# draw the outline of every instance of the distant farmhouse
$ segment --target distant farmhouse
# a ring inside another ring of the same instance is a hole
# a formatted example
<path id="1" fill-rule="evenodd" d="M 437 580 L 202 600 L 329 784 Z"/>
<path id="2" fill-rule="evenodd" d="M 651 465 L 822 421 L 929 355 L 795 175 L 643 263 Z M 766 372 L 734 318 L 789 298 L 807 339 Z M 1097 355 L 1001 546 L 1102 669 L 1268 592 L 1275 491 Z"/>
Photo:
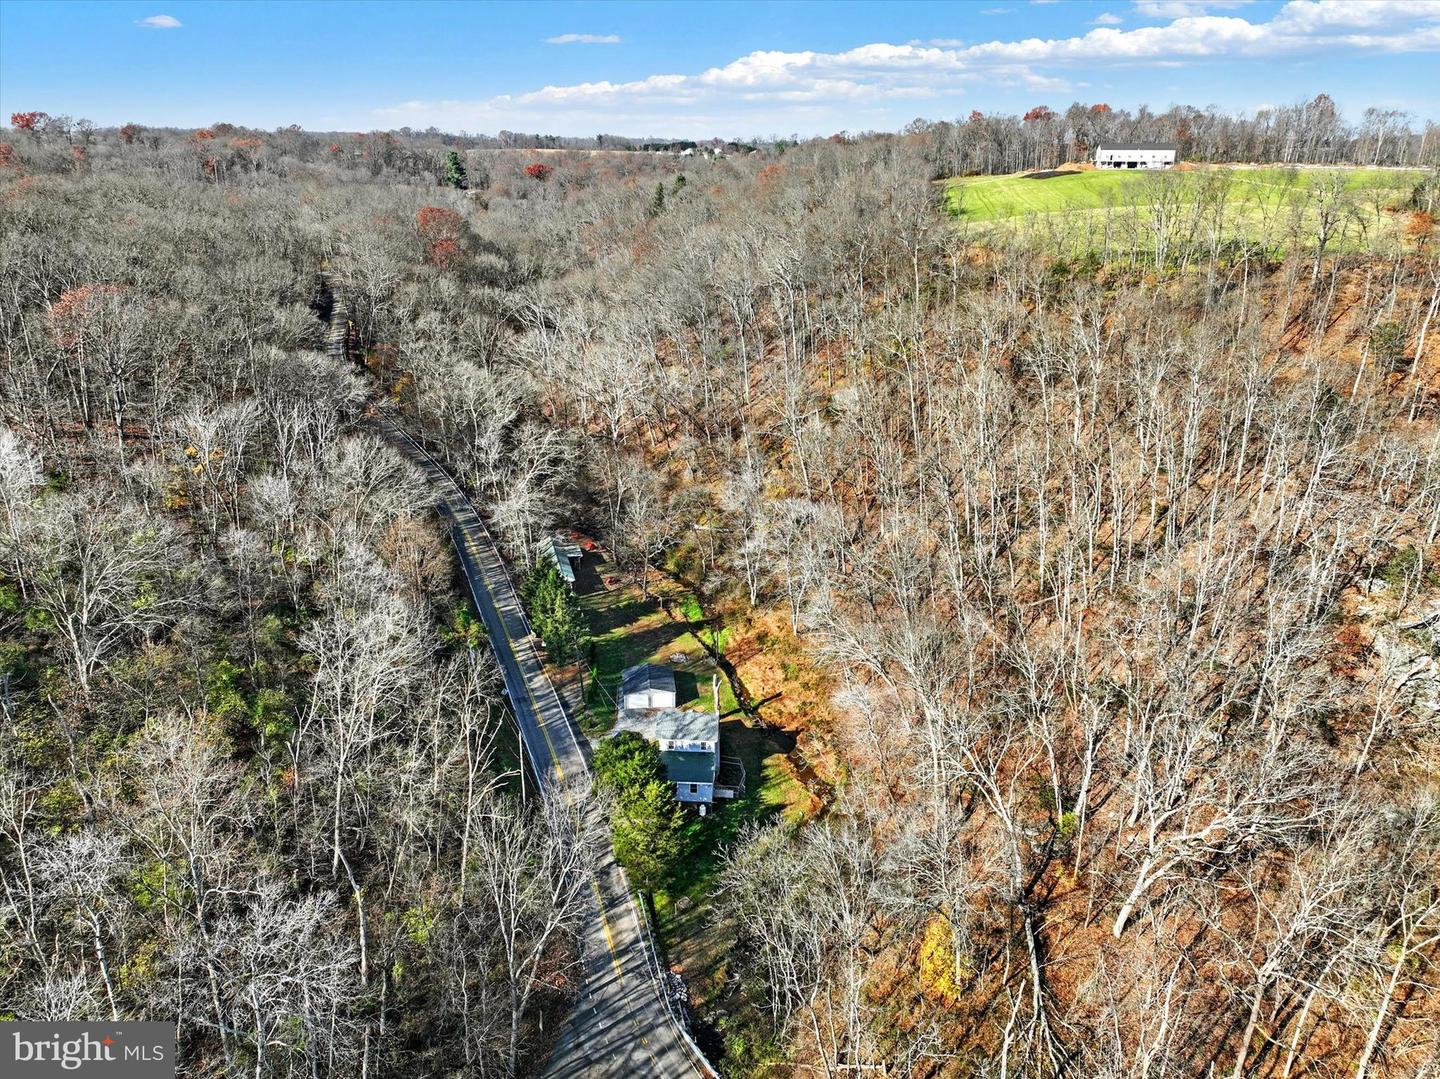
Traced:
<path id="1" fill-rule="evenodd" d="M 669 781 L 674 784 L 678 801 L 699 805 L 702 814 L 717 795 L 715 782 L 719 767 L 719 713 L 676 709 L 676 687 L 674 673 L 670 668 L 655 664 L 641 664 L 622 671 L 617 721 L 612 733 L 633 732 L 657 744 Z M 722 797 L 734 795 L 729 789 L 718 792 Z"/>
<path id="2" fill-rule="evenodd" d="M 1094 163 L 1098 169 L 1146 169 L 1171 168 L 1176 162 L 1176 147 L 1174 143 L 1158 142 L 1140 142 L 1126 143 L 1115 142 L 1102 144 L 1096 148 Z"/>

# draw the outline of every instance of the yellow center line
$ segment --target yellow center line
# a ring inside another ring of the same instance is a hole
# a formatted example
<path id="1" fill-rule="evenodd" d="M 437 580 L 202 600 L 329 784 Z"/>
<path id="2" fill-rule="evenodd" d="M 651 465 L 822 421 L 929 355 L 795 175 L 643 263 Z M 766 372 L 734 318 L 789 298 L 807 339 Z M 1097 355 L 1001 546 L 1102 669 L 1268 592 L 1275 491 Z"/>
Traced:
<path id="1" fill-rule="evenodd" d="M 604 903 L 595 874 L 591 870 L 590 879 L 602 925 L 602 931 L 612 958 L 612 964 L 618 977 L 623 981 L 623 972 L 616 949 L 613 934 L 609 920 L 606 914 Z"/>
<path id="2" fill-rule="evenodd" d="M 564 774 L 546 725 L 515 646 L 514 640 L 506 627 L 504 613 L 482 572 L 476 573 L 479 583 L 494 608 L 501 631 L 506 640 L 530 701 L 535 724 L 539 726 L 551 755 L 551 761 L 558 776 L 563 780 Z M 625 978 L 616 948 L 613 933 L 596 876 L 592 868 L 588 874 L 597 905 L 603 932 L 616 974 L 623 986 Z M 466 549 L 478 571 L 480 567 L 480 556 L 475 539 L 469 529 L 461 523 L 455 505 L 446 499 L 450 515 L 464 535 Z M 661 1065 L 643 1035 L 640 1040 L 657 1072 Z M 474 512 L 472 507 L 463 507 L 470 513 Z M 449 476 L 441 471 L 442 475 L 448 480 Z M 638 1023 L 631 1022 L 638 1031 Z"/>
<path id="3" fill-rule="evenodd" d="M 564 780 L 564 772 L 543 718 L 514 642 L 505 624 L 504 612 L 500 608 L 494 593 L 481 572 L 478 579 L 496 612 L 498 624 L 519 670 L 526 694 L 529 699 L 536 724 L 540 729 L 549 750 L 552 765 L 560 779 Z M 602 929 L 616 974 L 623 979 L 623 970 L 619 961 L 611 925 L 607 915 L 597 879 L 592 869 L 589 874 L 602 925 Z M 480 555 L 474 538 L 466 535 L 466 546 L 478 570 L 480 566 Z"/>

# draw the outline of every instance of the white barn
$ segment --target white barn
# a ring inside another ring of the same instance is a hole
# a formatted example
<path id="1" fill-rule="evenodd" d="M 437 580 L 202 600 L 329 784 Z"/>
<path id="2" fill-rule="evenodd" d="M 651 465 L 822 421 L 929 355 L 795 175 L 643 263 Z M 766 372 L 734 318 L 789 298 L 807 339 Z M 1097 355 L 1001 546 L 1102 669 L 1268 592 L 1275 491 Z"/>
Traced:
<path id="1" fill-rule="evenodd" d="M 1094 163 L 1099 169 L 1146 169 L 1171 168 L 1176 162 L 1176 147 L 1174 143 L 1158 142 L 1132 142 L 1128 143 L 1113 142 L 1100 144 L 1096 149 Z"/>

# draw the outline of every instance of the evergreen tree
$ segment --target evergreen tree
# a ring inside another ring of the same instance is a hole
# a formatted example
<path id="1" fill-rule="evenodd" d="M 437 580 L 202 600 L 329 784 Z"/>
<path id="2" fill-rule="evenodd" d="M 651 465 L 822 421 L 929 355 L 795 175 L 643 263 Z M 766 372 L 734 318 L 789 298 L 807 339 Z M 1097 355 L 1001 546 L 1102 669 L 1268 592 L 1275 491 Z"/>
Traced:
<path id="1" fill-rule="evenodd" d="M 577 596 L 560 575 L 554 563 L 542 558 L 535 563 L 521 588 L 521 597 L 532 626 L 552 661 L 558 664 L 567 664 L 577 660 L 589 636 L 585 616 Z"/>
<path id="2" fill-rule="evenodd" d="M 690 821 L 682 805 L 675 798 L 657 746 L 631 731 L 600 742 L 592 759 L 600 786 L 615 793 L 610 825 L 617 858 L 629 873 L 633 886 L 650 893 L 667 885 L 690 847 Z"/>
<path id="3" fill-rule="evenodd" d="M 445 168 L 445 183 L 457 189 L 465 189 L 467 185 L 467 173 L 459 152 L 451 149 L 447 154 Z"/>
<path id="4" fill-rule="evenodd" d="M 612 837 L 617 860 L 624 866 L 635 888 L 648 893 L 664 888 L 674 876 L 676 868 L 686 852 L 689 825 L 684 808 L 675 798 L 673 785 L 663 778 L 654 778 L 620 796 L 612 813 Z"/>

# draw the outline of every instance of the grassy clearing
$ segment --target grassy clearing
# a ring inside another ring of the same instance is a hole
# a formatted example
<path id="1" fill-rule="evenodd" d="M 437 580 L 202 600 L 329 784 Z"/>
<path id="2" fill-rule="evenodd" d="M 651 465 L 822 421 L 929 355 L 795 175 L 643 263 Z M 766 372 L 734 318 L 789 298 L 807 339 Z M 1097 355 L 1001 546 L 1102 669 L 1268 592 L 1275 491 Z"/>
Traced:
<path id="1" fill-rule="evenodd" d="M 731 1053 L 736 1043 L 753 1043 L 757 1032 L 740 1030 L 744 1020 L 727 1023 L 727 1018 L 756 1015 L 763 997 L 758 987 L 741 983 L 731 976 L 737 930 L 717 907 L 718 879 L 724 853 L 746 825 L 780 816 L 797 825 L 810 815 L 816 802 L 791 771 L 785 749 L 776 735 L 748 725 L 738 715 L 722 722 L 721 743 L 723 756 L 741 759 L 747 776 L 744 797 L 716 803 L 707 817 L 696 821 L 696 848 L 683 873 L 669 891 L 653 896 L 658 938 L 671 968 L 684 977 L 694 1006 L 704 1021 L 716 1023 L 715 1036 Z"/>
<path id="2" fill-rule="evenodd" d="M 1177 183 L 1185 187 L 1192 200 L 1199 196 L 1205 179 L 1221 173 L 1233 181 L 1230 199 L 1259 204 L 1268 209 L 1305 203 L 1309 188 L 1326 170 L 1300 170 L 1269 168 L 1238 168 L 1155 173 L 1103 170 L 1078 172 L 1042 179 L 1029 179 L 1022 175 L 955 178 L 946 184 L 946 204 L 951 214 L 972 221 L 994 221 L 1035 214 L 1105 209 L 1109 207 L 1144 205 L 1152 200 L 1156 183 Z M 1417 170 L 1351 169 L 1337 170 L 1344 176 L 1346 189 L 1365 207 L 1379 199 L 1382 205 L 1396 205 L 1404 201 L 1423 174 Z"/>
<path id="3" fill-rule="evenodd" d="M 716 670 L 684 619 L 684 597 L 675 589 L 643 596 L 638 586 L 597 553 L 587 553 L 577 575 L 577 587 L 591 633 L 594 682 L 586 696 L 586 714 L 581 718 L 584 731 L 595 736 L 612 727 L 621 674 L 626 668 L 645 661 L 671 666 L 676 672 L 677 708 L 709 711 L 716 703 L 712 695 L 712 675 Z M 718 678 L 719 706 L 722 716 L 735 710 L 737 705 L 727 679 Z M 673 617 L 664 609 L 667 602 L 681 617 Z"/>
<path id="4" fill-rule="evenodd" d="M 1020 175 L 969 177 L 949 181 L 946 187 L 946 205 L 951 214 L 975 221 L 997 220 L 1033 213 L 1046 213 L 1080 209 L 1097 209 L 1109 204 L 1132 204 L 1139 197 L 1141 189 L 1138 183 L 1143 177 L 1127 173 L 1094 171 L 1077 173 L 1041 180 L 1030 180 Z"/>
<path id="5" fill-rule="evenodd" d="M 1106 261 L 1183 261 L 1207 250 L 1280 258 L 1288 251 L 1312 249 L 1317 241 L 1321 187 L 1337 176 L 1343 181 L 1344 202 L 1326 240 L 1328 253 L 1373 253 L 1386 255 L 1405 242 L 1412 215 L 1404 210 L 1422 174 L 1414 170 L 1299 170 L 1248 168 L 1185 171 L 1144 173 L 1092 171 L 1032 180 L 1021 176 L 970 178 L 951 181 L 946 190 L 952 216 L 977 228 L 1032 234 L 1039 242 L 1074 255 L 1100 251 Z"/>
<path id="6" fill-rule="evenodd" d="M 734 781 L 738 760 L 746 781 L 741 797 L 717 800 L 705 817 L 693 816 L 692 851 L 669 889 L 653 896 L 657 936 L 671 967 L 685 978 L 693 1003 L 704 1022 L 699 1033 L 710 1051 L 735 1056 L 737 1046 L 747 1046 L 741 1057 L 757 1051 L 766 1033 L 747 1027 L 748 1018 L 758 1014 L 762 990 L 732 978 L 736 930 L 717 905 L 718 880 L 724 855 L 747 825 L 780 817 L 798 825 L 818 810 L 820 802 L 797 777 L 789 756 L 795 735 L 751 725 L 738 709 L 730 682 L 722 676 L 717 680 L 721 715 L 722 784 Z M 729 658 L 743 662 L 763 686 L 795 672 L 781 641 L 747 626 L 742 637 L 737 626 L 706 624 L 700 604 L 679 586 L 664 580 L 648 596 L 614 565 L 593 552 L 587 553 L 577 573 L 577 590 L 592 634 L 595 689 L 588 694 L 581 725 L 593 737 L 611 728 L 621 672 L 628 666 L 652 660 L 675 668 L 679 708 L 711 709 L 713 664 L 694 634 L 700 632 Z M 767 645 L 774 647 L 773 673 L 755 668 Z"/>

